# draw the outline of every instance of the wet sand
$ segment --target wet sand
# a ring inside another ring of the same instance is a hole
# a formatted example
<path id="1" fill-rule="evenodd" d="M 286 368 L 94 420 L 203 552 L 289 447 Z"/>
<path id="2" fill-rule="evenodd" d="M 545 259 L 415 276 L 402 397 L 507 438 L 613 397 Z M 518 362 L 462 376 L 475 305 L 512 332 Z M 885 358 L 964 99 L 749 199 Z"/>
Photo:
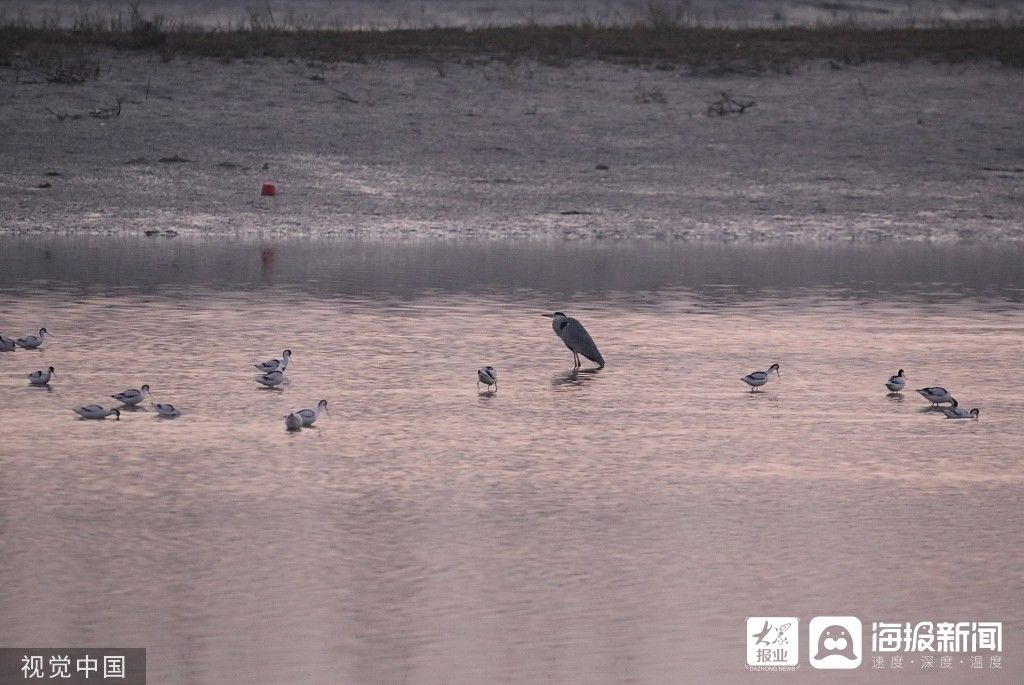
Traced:
<path id="1" fill-rule="evenodd" d="M 903 0 L 684 0 L 574 0 L 570 3 L 547 0 L 431 0 L 427 2 L 404 2 L 400 0 L 349 0 L 343 4 L 326 0 L 299 0 L 252 2 L 244 0 L 166 0 L 134 3 L 147 15 L 159 14 L 171 22 L 215 28 L 258 20 L 288 26 L 299 24 L 372 29 L 447 26 L 504 26 L 530 23 L 556 25 L 584 22 L 623 23 L 660 16 L 708 25 L 743 25 L 816 24 L 820 22 L 855 21 L 862 24 L 887 25 L 914 22 L 918 24 L 971 21 L 1019 21 L 1022 10 L 1015 0 L 930 0 L 926 3 Z M 31 21 L 71 25 L 81 16 L 104 17 L 129 14 L 131 5 L 113 0 L 76 0 L 71 8 L 36 0 L 6 0 L 0 8 L 0 18 L 25 18 Z"/>
<path id="2" fill-rule="evenodd" d="M 101 77 L 79 85 L 53 85 L 34 73 L 0 68 L 0 232 L 62 232 L 137 233 L 153 230 L 199 233 L 382 237 L 618 239 L 643 238 L 873 240 L 877 239 L 1014 240 L 1024 239 L 1024 146 L 1019 139 L 1024 71 L 988 64 L 873 64 L 849 67 L 814 62 L 796 66 L 791 74 L 717 73 L 647 69 L 582 60 L 559 66 L 481 59 L 434 63 L 395 61 L 332 65 L 282 60 L 225 61 L 97 53 Z M 756 104 L 741 115 L 707 116 L 707 107 L 724 92 Z M 102 119 L 93 112 L 113 106 L 121 95 L 121 115 Z M 263 182 L 277 184 L 277 198 L 258 196 Z"/>

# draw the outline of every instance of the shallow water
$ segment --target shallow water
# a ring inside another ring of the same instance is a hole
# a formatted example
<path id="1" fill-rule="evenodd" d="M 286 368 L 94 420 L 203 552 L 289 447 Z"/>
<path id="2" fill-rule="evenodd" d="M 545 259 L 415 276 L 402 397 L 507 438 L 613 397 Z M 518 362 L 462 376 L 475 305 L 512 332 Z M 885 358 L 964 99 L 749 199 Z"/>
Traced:
<path id="1" fill-rule="evenodd" d="M 120 645 L 148 647 L 151 682 L 735 682 L 749 677 L 742 666 L 745 616 L 855 614 L 865 620 L 1003 620 L 1007 675 L 1021 672 L 1024 583 L 1021 579 L 1024 404 L 1018 381 L 1024 331 L 1024 248 L 1016 245 L 770 245 L 243 241 L 7 237 L 0 251 L 0 287 L 6 298 L 0 333 L 22 335 L 44 325 L 55 334 L 41 352 L 0 353 L 0 617 L 0 645 Z M 185 415 L 165 421 L 142 409 L 104 422 L 78 421 L 69 409 L 145 383 Z M 582 319 L 607 357 L 607 368 L 571 373 L 571 356 L 539 315 L 558 308 Z M 980 421 L 947 421 L 914 393 L 890 398 L 881 383 L 902 366 L 912 387 L 941 384 L 982 415 Z M 283 390 L 258 389 L 251 365 L 287 348 L 295 353 Z M 281 416 L 324 397 L 332 409 L 313 429 L 287 434 Z M 779 362 L 782 378 L 751 395 L 738 377 Z M 490 363 L 501 373 L 497 393 L 478 393 L 474 371 Z M 22 374 L 52 364 L 58 372 L 49 390 L 28 387 Z M 971 674 L 927 673 L 927 682 L 964 682 Z M 866 664 L 851 679 L 881 682 Z M 806 666 L 786 680 L 810 680 Z"/>

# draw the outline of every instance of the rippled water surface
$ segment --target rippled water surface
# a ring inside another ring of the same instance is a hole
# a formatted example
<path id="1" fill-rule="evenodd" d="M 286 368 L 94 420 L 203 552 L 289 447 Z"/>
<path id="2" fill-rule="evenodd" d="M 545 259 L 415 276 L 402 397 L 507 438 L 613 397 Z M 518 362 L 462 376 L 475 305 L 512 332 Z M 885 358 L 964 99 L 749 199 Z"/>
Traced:
<path id="1" fill-rule="evenodd" d="M 1024 669 L 1024 584 L 1021 579 L 1024 404 L 1020 383 L 1024 333 L 1024 250 L 1019 246 L 724 246 L 657 244 L 230 242 L 97 238 L 1 239 L 2 334 L 12 337 L 46 326 L 54 334 L 41 352 L 0 353 L 0 645 L 145 645 L 152 682 L 733 682 L 766 676 L 743 670 L 744 618 L 749 615 L 855 614 L 866 620 L 1003 620 L 1007 676 Z M 145 383 L 185 415 L 165 421 L 144 409 L 102 422 L 78 421 L 69 409 Z M 606 357 L 606 369 L 571 372 L 571 358 L 540 314 L 559 309 L 584 321 Z M 881 383 L 902 366 L 912 387 L 944 384 L 968 407 L 981 407 L 980 421 L 946 421 L 913 392 L 890 398 Z M 251 364 L 278 355 L 286 346 L 295 352 L 283 390 L 258 389 Z M 311 429 L 287 434 L 281 416 L 325 397 L 332 410 Z M 780 362 L 782 379 L 751 395 L 738 377 Z M 501 373 L 497 393 L 478 393 L 474 370 L 490 363 Z M 49 389 L 29 388 L 23 375 L 52 364 L 57 374 Z M 906 674 L 914 682 L 965 682 L 970 672 Z M 865 666 L 851 680 L 882 681 Z M 789 679 L 811 680 L 807 666 Z"/>

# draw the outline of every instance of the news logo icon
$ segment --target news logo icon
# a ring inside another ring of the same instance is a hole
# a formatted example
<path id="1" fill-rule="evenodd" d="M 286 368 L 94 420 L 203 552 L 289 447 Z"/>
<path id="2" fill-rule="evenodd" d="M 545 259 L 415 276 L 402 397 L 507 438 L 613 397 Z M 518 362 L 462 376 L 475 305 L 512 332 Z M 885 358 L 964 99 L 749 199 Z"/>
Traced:
<path id="1" fill-rule="evenodd" d="M 810 621 L 808 629 L 808 655 L 811 666 L 817 669 L 854 669 L 860 666 L 863 658 L 863 646 L 862 623 L 856 616 L 818 616 Z"/>

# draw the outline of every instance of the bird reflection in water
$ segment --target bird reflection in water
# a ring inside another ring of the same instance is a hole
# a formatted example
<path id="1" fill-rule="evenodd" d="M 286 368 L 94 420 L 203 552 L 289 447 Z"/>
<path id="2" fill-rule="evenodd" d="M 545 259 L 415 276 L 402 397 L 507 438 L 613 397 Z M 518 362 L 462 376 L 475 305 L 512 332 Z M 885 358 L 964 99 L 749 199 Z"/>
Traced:
<path id="1" fill-rule="evenodd" d="M 597 377 L 602 370 L 601 368 L 578 368 L 553 375 L 551 385 L 556 388 L 565 387 L 581 386 Z"/>

